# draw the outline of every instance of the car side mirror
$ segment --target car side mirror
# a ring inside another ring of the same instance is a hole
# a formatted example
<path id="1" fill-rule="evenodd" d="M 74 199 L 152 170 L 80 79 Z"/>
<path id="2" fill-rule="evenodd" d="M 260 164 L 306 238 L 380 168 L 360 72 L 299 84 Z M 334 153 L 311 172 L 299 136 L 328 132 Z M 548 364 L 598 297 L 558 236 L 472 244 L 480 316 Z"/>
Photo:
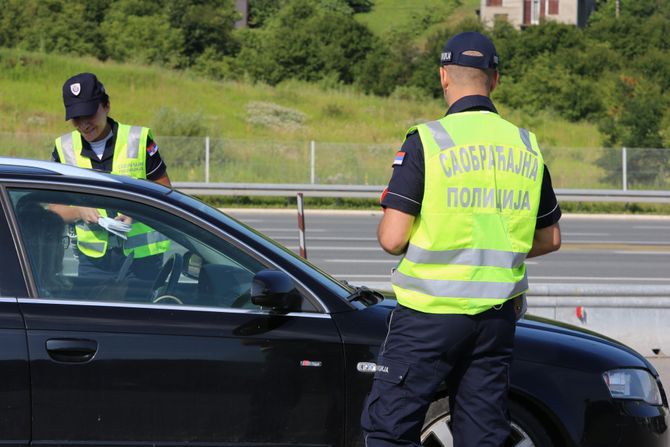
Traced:
<path id="1" fill-rule="evenodd" d="M 261 270 L 254 275 L 251 287 L 251 299 L 252 303 L 259 306 L 277 311 L 289 311 L 299 309 L 301 302 L 301 296 L 297 290 L 291 277 L 286 273 L 282 271 L 270 270 Z"/>

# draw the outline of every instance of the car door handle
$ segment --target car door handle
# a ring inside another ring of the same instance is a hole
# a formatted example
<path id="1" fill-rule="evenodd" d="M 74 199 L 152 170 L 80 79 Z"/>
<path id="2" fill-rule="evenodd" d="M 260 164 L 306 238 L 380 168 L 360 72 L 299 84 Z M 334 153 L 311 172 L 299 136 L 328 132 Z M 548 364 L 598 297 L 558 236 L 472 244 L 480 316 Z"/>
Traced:
<path id="1" fill-rule="evenodd" d="M 46 341 L 46 349 L 49 355 L 52 359 L 60 362 L 75 363 L 84 363 L 92 359 L 97 351 L 97 342 L 93 340 L 79 339 L 50 339 Z"/>

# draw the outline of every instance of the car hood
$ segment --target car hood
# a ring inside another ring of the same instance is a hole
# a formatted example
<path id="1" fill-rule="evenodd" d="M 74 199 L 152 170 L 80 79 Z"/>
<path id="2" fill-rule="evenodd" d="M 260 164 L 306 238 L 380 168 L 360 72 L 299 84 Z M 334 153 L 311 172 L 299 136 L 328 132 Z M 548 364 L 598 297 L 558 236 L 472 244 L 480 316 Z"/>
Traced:
<path id="1" fill-rule="evenodd" d="M 523 343 L 529 338 L 533 338 L 540 332 L 544 338 L 550 339 L 561 347 L 566 344 L 574 344 L 569 350 L 574 358 L 573 364 L 576 368 L 582 361 L 588 361 L 595 365 L 600 362 L 602 368 L 630 367 L 645 368 L 651 371 L 656 376 L 659 375 L 651 363 L 643 356 L 633 349 L 618 341 L 601 334 L 565 323 L 531 315 L 527 315 L 517 323 L 517 331 Z M 538 352 L 532 353 L 532 358 L 537 358 Z M 518 349 L 514 355 L 520 354 Z M 530 353 L 526 352 L 528 358 Z"/>
<path id="2" fill-rule="evenodd" d="M 657 372 L 651 363 L 638 352 L 622 343 L 603 335 L 561 322 L 527 314 L 517 324 L 514 356 L 516 361 L 551 364 L 578 369 L 603 371 L 616 368 L 640 368 L 647 369 L 657 376 Z M 391 309 L 398 305 L 392 292 L 383 292 L 386 299 L 377 305 Z"/>

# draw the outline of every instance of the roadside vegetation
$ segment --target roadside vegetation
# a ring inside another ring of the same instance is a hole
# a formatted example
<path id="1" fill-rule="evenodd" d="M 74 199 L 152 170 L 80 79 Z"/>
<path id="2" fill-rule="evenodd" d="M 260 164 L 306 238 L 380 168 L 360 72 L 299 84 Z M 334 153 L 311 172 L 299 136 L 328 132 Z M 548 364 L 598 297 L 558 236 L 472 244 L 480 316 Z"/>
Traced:
<path id="1" fill-rule="evenodd" d="M 357 162 L 388 177 L 388 160 L 397 149 L 404 130 L 414 123 L 438 117 L 445 112 L 436 73 L 438 55 L 447 37 L 462 30 L 479 30 L 493 36 L 500 54 L 502 81 L 493 98 L 504 116 L 537 132 L 557 188 L 611 188 L 620 187 L 621 146 L 663 148 L 670 144 L 670 3 L 647 0 L 623 3 L 620 17 L 614 17 L 614 0 L 597 0 L 597 10 L 584 29 L 549 22 L 520 31 L 501 21 L 485 30 L 475 17 L 479 0 L 422 0 L 411 3 L 399 0 L 249 0 L 249 27 L 235 30 L 236 13 L 233 0 L 4 0 L 0 13 L 0 149 L 4 154 L 48 158 L 54 136 L 70 129 L 62 118 L 60 87 L 65 78 L 80 71 L 97 72 L 111 94 L 113 116 L 124 121 L 151 125 L 158 137 L 204 137 L 243 140 L 239 154 L 230 151 L 225 161 L 238 173 L 241 165 L 264 157 L 264 142 L 286 142 L 303 148 L 310 141 L 381 146 L 373 155 Z M 670 150 L 629 152 L 629 188 L 670 188 Z M 162 147 L 178 178 L 191 179 L 193 169 L 184 167 L 188 149 Z M 337 171 L 322 178 L 346 181 Z M 244 174 L 247 180 L 257 174 L 252 170 Z M 271 173 L 261 181 L 277 181 Z"/>
<path id="2" fill-rule="evenodd" d="M 199 167 L 193 168 L 195 156 L 201 164 L 203 153 L 203 138 L 172 138 L 168 137 L 211 137 L 213 151 L 221 146 L 225 154 L 211 181 L 230 181 L 231 175 L 239 181 L 272 183 L 286 181 L 287 170 L 267 169 L 269 158 L 295 151 L 285 162 L 307 166 L 308 140 L 316 140 L 319 148 L 332 147 L 329 157 L 318 157 L 320 181 L 327 183 L 348 182 L 342 173 L 352 164 L 371 173 L 376 172 L 378 177 L 354 181 L 382 185 L 390 175 L 390 159 L 398 149 L 405 130 L 415 123 L 438 117 L 444 113 L 444 101 L 438 98 L 418 99 L 368 95 L 350 86 L 331 87 L 305 81 L 287 80 L 276 86 L 240 81 L 215 81 L 189 71 L 168 70 L 158 67 L 98 60 L 90 57 L 73 57 L 0 48 L 0 154 L 45 159 L 50 157 L 54 137 L 70 130 L 71 126 L 64 121 L 60 88 L 64 79 L 77 72 L 90 71 L 97 73 L 111 95 L 112 116 L 126 122 L 147 124 L 153 128 L 175 179 L 198 181 L 202 172 Z M 534 114 L 510 109 L 502 105 L 501 113 L 537 132 L 550 162 L 557 165 L 552 171 L 557 186 L 599 187 L 598 175 L 578 169 L 584 158 L 581 147 L 591 147 L 589 161 L 601 153 L 599 133 L 595 125 L 585 122 L 569 122 L 550 110 Z M 290 181 L 306 182 L 305 178 Z"/>

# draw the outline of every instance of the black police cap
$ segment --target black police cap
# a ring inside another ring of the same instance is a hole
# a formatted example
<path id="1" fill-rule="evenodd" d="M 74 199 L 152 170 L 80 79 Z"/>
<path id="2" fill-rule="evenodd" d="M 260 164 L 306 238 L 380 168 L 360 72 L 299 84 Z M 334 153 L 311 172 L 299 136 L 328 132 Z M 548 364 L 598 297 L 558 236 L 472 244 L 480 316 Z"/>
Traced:
<path id="1" fill-rule="evenodd" d="M 103 84 L 99 82 L 96 76 L 91 73 L 80 73 L 70 78 L 64 83 L 62 91 L 64 104 L 66 113 L 65 118 L 67 120 L 83 116 L 94 115 L 98 109 L 98 105 L 102 103 L 107 97 Z"/>
<path id="2" fill-rule="evenodd" d="M 465 32 L 453 36 L 446 44 L 441 55 L 441 65 L 456 65 L 481 69 L 486 69 L 497 68 L 499 60 L 494 44 L 489 38 L 478 32 Z M 467 52 L 478 52 L 482 56 L 465 54 Z"/>

